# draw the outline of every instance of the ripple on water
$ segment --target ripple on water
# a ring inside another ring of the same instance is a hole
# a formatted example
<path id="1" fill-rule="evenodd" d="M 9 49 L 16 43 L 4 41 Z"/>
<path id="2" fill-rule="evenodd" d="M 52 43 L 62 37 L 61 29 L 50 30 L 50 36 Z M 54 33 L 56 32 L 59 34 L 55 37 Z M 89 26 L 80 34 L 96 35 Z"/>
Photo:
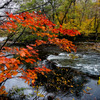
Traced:
<path id="1" fill-rule="evenodd" d="M 62 67 L 72 67 L 81 71 L 85 73 L 91 74 L 94 75 L 100 75 L 100 55 L 94 52 L 95 53 L 85 53 L 87 54 L 83 53 L 85 54 L 81 53 L 75 53 L 77 54 L 72 53 L 72 56 L 75 55 L 73 56 L 77 56 L 77 58 L 73 59 L 72 59 L 70 55 L 71 55 L 71 53 L 61 53 L 58 55 L 51 55 L 47 57 L 48 60 L 52 60 L 52 61 L 56 62 L 57 66 Z"/>

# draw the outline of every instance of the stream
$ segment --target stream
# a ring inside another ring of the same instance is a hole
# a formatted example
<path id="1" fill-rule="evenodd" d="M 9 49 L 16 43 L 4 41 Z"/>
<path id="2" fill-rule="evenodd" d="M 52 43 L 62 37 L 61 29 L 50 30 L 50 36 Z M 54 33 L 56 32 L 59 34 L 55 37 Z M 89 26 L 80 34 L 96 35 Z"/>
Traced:
<path id="1" fill-rule="evenodd" d="M 93 51 L 88 51 L 90 52 L 86 51 L 88 52 L 84 52 L 72 53 L 74 52 L 70 53 L 68 53 L 64 52 L 66 53 L 61 53 L 57 55 L 51 55 L 47 57 L 47 61 L 48 60 L 55 62 L 57 66 L 62 67 L 70 67 L 78 70 L 88 74 L 90 75 L 99 76 L 100 74 L 100 53 Z"/>
<path id="2" fill-rule="evenodd" d="M 100 52 L 92 51 L 80 51 L 82 52 L 73 53 L 75 52 L 68 53 L 64 52 L 60 53 L 57 55 L 50 55 L 47 57 L 47 61 L 48 60 L 55 63 L 56 65 L 57 66 L 62 69 L 65 68 L 71 68 L 73 71 L 74 69 L 73 73 L 70 72 L 69 74 L 71 74 L 75 73 L 74 71 L 78 72 L 75 74 L 74 75 L 73 79 L 75 83 L 75 85 L 73 85 L 72 93 L 67 93 L 68 91 L 64 93 L 62 93 L 62 90 L 58 96 L 60 99 L 61 100 L 74 100 L 72 99 L 77 100 L 100 100 L 100 85 L 97 85 L 97 82 L 99 78 L 98 78 L 100 75 Z M 78 85 L 80 86 L 77 86 Z"/>
<path id="3" fill-rule="evenodd" d="M 39 76 L 39 79 L 35 80 L 37 81 L 37 86 L 39 86 L 38 88 L 34 87 L 34 88 L 30 85 L 24 82 L 26 80 L 15 78 L 7 80 L 5 84 L 6 90 L 8 92 L 10 91 L 12 98 L 17 98 L 14 100 L 49 100 L 46 98 L 50 97 L 55 98 L 52 100 L 100 100 L 100 85 L 97 84 L 100 74 L 100 52 L 92 51 L 86 51 L 82 50 L 75 53 L 73 52 L 70 53 L 59 51 L 61 53 L 55 54 L 52 53 L 48 55 L 46 59 L 41 61 L 42 62 L 38 62 L 39 66 L 44 65 L 48 68 L 54 69 L 54 70 L 56 74 L 52 73 L 49 75 L 47 75 L 48 79 L 43 76 Z M 0 41 L 5 40 L 2 38 L 0 38 Z M 17 75 L 19 76 L 22 74 L 20 73 Z M 41 84 L 43 85 L 40 85 Z"/>

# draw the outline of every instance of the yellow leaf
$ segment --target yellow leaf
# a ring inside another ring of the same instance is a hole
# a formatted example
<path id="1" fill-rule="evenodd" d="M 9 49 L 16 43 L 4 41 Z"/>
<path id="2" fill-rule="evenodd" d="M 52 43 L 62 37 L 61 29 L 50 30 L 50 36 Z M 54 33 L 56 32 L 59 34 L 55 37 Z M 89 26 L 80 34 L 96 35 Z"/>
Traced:
<path id="1" fill-rule="evenodd" d="M 90 86 L 89 88 L 88 86 L 87 89 L 91 90 Z"/>
<path id="2" fill-rule="evenodd" d="M 97 83 L 99 86 L 100 84 L 100 76 L 99 79 Z"/>
<path id="3" fill-rule="evenodd" d="M 16 71 L 12 73 L 14 76 L 18 74 L 18 72 Z"/>
<path id="4" fill-rule="evenodd" d="M 69 86 L 72 87 L 73 87 L 73 85 Z"/>
<path id="5" fill-rule="evenodd" d="M 44 95 L 43 94 L 39 94 L 40 97 L 44 97 Z"/>
<path id="6" fill-rule="evenodd" d="M 34 91 L 35 93 L 37 92 L 35 91 Z"/>

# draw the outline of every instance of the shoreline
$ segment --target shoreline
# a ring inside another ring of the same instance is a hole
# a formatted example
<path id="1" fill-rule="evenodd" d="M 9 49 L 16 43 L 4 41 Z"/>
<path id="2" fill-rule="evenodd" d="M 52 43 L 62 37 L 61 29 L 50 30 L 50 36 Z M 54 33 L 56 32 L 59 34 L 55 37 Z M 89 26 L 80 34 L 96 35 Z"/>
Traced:
<path id="1" fill-rule="evenodd" d="M 77 49 L 77 51 L 84 50 L 94 50 L 98 52 L 100 52 L 100 42 L 97 43 L 93 42 L 78 42 L 74 43 L 76 45 Z"/>

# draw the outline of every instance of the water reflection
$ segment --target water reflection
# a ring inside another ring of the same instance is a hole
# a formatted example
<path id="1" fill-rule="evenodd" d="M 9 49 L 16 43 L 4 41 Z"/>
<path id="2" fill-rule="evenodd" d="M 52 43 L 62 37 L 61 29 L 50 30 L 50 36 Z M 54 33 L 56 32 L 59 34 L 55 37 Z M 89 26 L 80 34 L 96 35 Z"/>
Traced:
<path id="1" fill-rule="evenodd" d="M 61 99 L 62 97 L 62 99 L 69 95 L 72 95 L 78 99 L 82 97 L 84 88 L 84 84 L 88 83 L 89 81 L 87 77 L 83 73 L 79 72 L 76 71 L 76 70 L 69 68 L 58 68 L 60 67 L 56 68 L 49 74 L 46 74 L 45 76 L 38 74 L 38 78 L 39 77 L 36 82 L 36 85 L 39 86 L 44 86 L 46 92 L 47 91 L 49 93 L 54 93 L 54 94 L 56 98 L 59 94 Z"/>
<path id="2" fill-rule="evenodd" d="M 54 62 L 49 61 L 45 61 L 45 63 L 47 67 L 52 69 L 52 72 L 51 72 L 47 74 L 45 72 L 45 75 L 40 75 L 42 74 L 38 73 L 38 78 L 35 83 L 35 85 L 34 87 L 31 85 L 33 88 L 33 94 L 29 95 L 29 98 L 28 96 L 23 94 L 23 95 L 20 96 L 25 97 L 24 100 L 73 100 L 73 99 L 76 100 L 99 100 L 100 92 L 99 93 L 100 89 L 100 86 L 98 85 L 97 84 L 97 80 L 92 79 L 82 72 L 79 71 L 69 67 L 68 68 L 64 67 L 57 67 Z M 23 100 L 24 99 L 21 99 L 19 100 Z M 20 97 L 19 97 L 17 98 L 22 98 Z M 23 89 L 22 90 L 23 92 Z"/>
<path id="3" fill-rule="evenodd" d="M 86 75 L 88 74 L 84 73 L 86 68 L 89 73 L 91 73 L 88 71 L 91 71 L 93 70 L 92 76 L 95 71 L 93 69 L 98 69 L 99 72 L 100 66 L 99 68 L 100 61 L 99 63 L 100 58 L 99 54 L 93 54 L 93 55 L 88 53 L 86 54 L 77 54 L 75 55 L 79 57 L 71 60 L 69 54 L 63 54 L 59 53 L 61 54 L 54 56 L 51 56 L 51 60 L 52 61 L 45 60 L 44 63 L 48 69 L 49 68 L 52 69 L 52 72 L 48 74 L 42 75 L 38 73 L 38 79 L 36 80 L 35 87 L 32 89 L 33 93 L 31 96 L 33 98 L 25 99 L 26 100 L 53 100 L 53 98 L 60 98 L 57 100 L 73 100 L 74 97 L 74 100 L 100 100 L 100 86 L 98 85 L 97 84 L 97 80 L 93 80 L 95 79 L 97 74 L 95 76 L 94 74 L 94 79 L 92 79 Z M 75 64 L 76 62 L 77 67 L 76 69 L 71 66 L 74 66 Z M 61 64 L 58 65 L 62 67 L 58 67 L 57 66 L 57 62 Z M 68 65 L 70 65 L 66 67 L 66 66 L 63 67 L 63 65 Z M 82 69 L 83 70 L 78 70 L 78 67 Z M 90 65 L 87 68 L 86 64 Z M 56 59 L 59 57 L 60 57 L 60 59 Z M 72 54 L 71 57 L 74 57 Z M 42 62 L 40 65 L 41 66 Z M 98 80 L 98 75 L 97 78 Z M 53 57 L 53 60 L 52 58 Z M 54 58 L 55 57 L 55 60 Z M 92 70 L 91 69 L 92 67 Z"/>

